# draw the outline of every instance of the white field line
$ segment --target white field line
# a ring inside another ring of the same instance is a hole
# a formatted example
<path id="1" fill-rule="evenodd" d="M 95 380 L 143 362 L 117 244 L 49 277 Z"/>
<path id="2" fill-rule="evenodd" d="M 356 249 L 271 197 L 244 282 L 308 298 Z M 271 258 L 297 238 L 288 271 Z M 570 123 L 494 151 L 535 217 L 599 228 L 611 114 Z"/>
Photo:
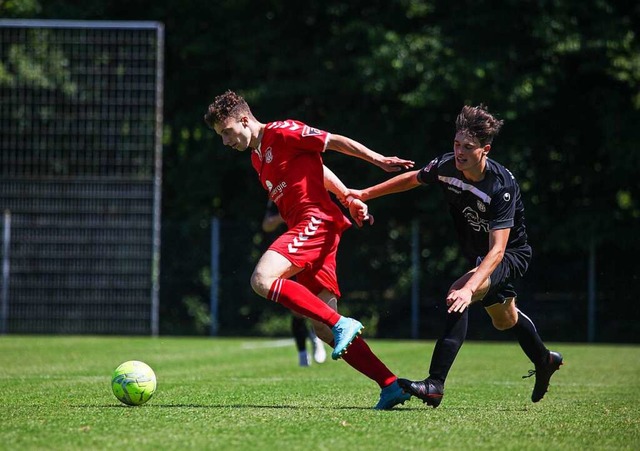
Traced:
<path id="1" fill-rule="evenodd" d="M 246 342 L 242 344 L 242 349 L 248 350 L 268 348 L 288 347 L 293 345 L 295 341 L 291 338 L 283 339 L 262 341 L 250 342 Z"/>

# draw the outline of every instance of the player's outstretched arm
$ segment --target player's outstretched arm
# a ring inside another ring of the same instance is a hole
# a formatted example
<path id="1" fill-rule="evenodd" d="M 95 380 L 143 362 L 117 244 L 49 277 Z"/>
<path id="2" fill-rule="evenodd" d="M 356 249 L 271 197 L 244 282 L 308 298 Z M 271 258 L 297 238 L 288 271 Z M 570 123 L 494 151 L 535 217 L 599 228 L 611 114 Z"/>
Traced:
<path id="1" fill-rule="evenodd" d="M 357 157 L 376 165 L 388 172 L 397 172 L 404 169 L 409 169 L 413 167 L 415 163 L 410 160 L 405 160 L 395 156 L 391 157 L 384 156 L 368 148 L 362 144 L 350 138 L 341 135 L 331 134 L 327 143 L 327 149 L 334 150 L 349 155 Z"/>
<path id="2" fill-rule="evenodd" d="M 361 200 L 366 201 L 386 195 L 409 190 L 421 185 L 417 178 L 418 170 L 414 170 L 396 176 L 384 182 L 362 190 L 358 190 L 352 189 L 348 191 L 350 195 Z"/>

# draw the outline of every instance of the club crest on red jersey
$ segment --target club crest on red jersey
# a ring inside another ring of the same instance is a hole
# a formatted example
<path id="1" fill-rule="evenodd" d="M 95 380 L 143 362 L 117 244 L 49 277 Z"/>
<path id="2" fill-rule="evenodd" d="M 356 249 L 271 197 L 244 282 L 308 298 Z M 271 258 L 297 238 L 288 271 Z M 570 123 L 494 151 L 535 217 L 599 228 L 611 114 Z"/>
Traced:
<path id="1" fill-rule="evenodd" d="M 302 136 L 304 137 L 321 135 L 322 133 L 323 132 L 315 128 L 311 127 L 305 125 L 302 132 Z"/>

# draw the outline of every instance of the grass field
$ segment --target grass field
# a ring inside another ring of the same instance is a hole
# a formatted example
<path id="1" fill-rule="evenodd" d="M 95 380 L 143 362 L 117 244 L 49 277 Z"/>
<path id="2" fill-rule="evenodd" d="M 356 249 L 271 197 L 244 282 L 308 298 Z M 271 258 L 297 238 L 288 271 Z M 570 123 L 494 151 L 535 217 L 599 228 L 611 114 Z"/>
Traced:
<path id="1" fill-rule="evenodd" d="M 0 383 L 2 387 L 2 415 L 0 423 L 0 449 L 15 450 L 47 449 L 252 450 L 466 450 L 533 450 L 640 449 L 640 346 L 555 344 L 551 347 L 564 353 L 566 363 L 553 378 L 551 390 L 541 402 L 533 405 L 529 399 L 534 380 L 521 378 L 531 366 L 515 343 L 466 342 L 449 377 L 446 395 L 439 409 L 426 408 L 415 398 L 393 411 L 372 411 L 379 394 L 378 387 L 340 361 L 298 368 L 293 341 L 246 339 L 0 336 Z M 150 402 L 140 407 L 128 407 L 118 402 L 110 390 L 110 373 L 120 362 L 133 359 L 143 360 L 154 368 L 158 379 L 158 391 Z M 392 370 L 407 378 L 423 378 L 434 342 L 370 340 L 371 346 Z"/>

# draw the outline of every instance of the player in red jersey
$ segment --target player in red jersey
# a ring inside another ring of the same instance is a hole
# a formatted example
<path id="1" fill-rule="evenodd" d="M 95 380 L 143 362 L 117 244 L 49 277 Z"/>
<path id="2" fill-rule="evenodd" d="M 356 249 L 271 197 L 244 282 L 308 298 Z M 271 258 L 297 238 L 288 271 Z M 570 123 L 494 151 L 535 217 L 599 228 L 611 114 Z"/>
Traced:
<path id="1" fill-rule="evenodd" d="M 333 348 L 332 356 L 334 360 L 342 357 L 351 366 L 377 383 L 382 390 L 376 409 L 390 409 L 410 398 L 399 387 L 396 376 L 378 359 L 359 335 L 363 327 L 359 321 L 340 315 L 337 311 L 337 301 L 340 295 L 336 274 L 336 254 L 341 235 L 351 224 L 331 198 L 327 190 L 333 192 L 348 208 L 355 221 L 360 225 L 369 218 L 366 204 L 348 195 L 348 189 L 331 173 L 325 173 L 321 153 L 328 149 L 364 159 L 390 172 L 411 168 L 415 163 L 395 157 L 386 157 L 349 138 L 317 129 L 295 120 L 290 120 L 262 123 L 255 118 L 245 100 L 231 90 L 216 97 L 204 116 L 205 123 L 222 138 L 223 144 L 241 152 L 250 149 L 252 164 L 262 185 L 269 192 L 269 197 L 276 205 L 288 228 L 269 248 L 260 259 L 251 277 L 251 285 L 255 292 L 311 319 L 318 335 Z"/>

